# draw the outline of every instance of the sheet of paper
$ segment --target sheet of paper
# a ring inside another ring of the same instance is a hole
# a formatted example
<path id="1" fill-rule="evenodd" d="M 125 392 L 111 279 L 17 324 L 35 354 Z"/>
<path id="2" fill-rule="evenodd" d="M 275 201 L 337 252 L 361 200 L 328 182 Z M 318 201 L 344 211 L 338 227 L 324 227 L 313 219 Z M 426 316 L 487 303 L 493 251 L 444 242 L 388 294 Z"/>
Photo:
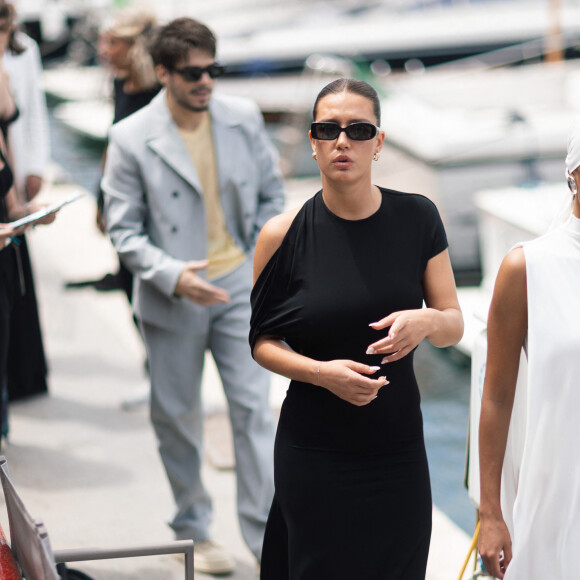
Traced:
<path id="1" fill-rule="evenodd" d="M 36 221 L 50 214 L 58 211 L 63 207 L 77 200 L 87 193 L 80 191 L 75 191 L 75 192 L 63 200 L 45 207 L 24 217 L 9 223 L 7 225 L 15 229 Z"/>

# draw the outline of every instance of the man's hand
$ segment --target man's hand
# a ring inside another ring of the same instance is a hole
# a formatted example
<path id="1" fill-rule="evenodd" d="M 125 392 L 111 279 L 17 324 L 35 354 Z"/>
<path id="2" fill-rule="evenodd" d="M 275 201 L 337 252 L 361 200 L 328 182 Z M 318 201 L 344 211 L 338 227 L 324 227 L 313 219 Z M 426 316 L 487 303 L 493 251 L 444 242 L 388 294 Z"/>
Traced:
<path id="1" fill-rule="evenodd" d="M 102 234 L 106 234 L 107 230 L 106 229 L 106 225 L 104 217 L 102 210 L 98 209 L 97 208 L 96 217 L 96 225 L 99 230 Z"/>
<path id="2" fill-rule="evenodd" d="M 180 276 L 177 282 L 174 292 L 177 296 L 181 296 L 203 306 L 207 306 L 220 303 L 226 303 L 230 301 L 229 294 L 224 290 L 211 284 L 196 273 L 208 267 L 209 261 L 204 259 L 203 261 L 191 261 L 187 263 Z"/>

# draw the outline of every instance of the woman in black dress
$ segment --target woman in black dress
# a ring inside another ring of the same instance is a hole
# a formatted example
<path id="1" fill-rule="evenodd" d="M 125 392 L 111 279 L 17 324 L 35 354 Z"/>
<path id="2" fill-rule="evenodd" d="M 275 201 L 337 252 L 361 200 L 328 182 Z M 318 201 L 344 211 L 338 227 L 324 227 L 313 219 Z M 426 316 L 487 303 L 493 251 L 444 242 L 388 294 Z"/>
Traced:
<path id="1" fill-rule="evenodd" d="M 377 94 L 366 82 L 340 78 L 323 89 L 315 102 L 310 138 L 321 173 L 323 189 L 297 210 L 280 215 L 264 225 L 256 247 L 251 342 L 255 359 L 263 366 L 292 380 L 281 411 L 275 447 L 275 495 L 267 526 L 261 566 L 261 580 L 336 580 L 358 578 L 366 580 L 424 580 L 430 539 L 432 505 L 418 389 L 413 370 L 413 351 L 425 337 L 438 348 L 458 343 L 463 327 L 443 226 L 435 205 L 424 196 L 380 188 L 371 184 L 371 161 L 378 159 L 384 140 Z"/>
<path id="2" fill-rule="evenodd" d="M 40 56 L 33 40 L 18 30 L 16 10 L 10 2 L 0 2 L 0 67 L 6 89 L 20 108 L 22 115 L 18 111 L 7 117 L 0 117 L 0 125 L 5 143 L 12 141 L 11 160 L 18 203 L 23 204 L 34 199 L 41 189 L 45 167 L 48 161 L 48 123 L 43 93 L 40 84 Z M 10 343 L 7 372 L 8 398 L 13 401 L 48 392 L 47 376 L 48 370 L 44 347 L 30 253 L 25 235 L 18 235 L 12 249 L 15 253 L 19 268 L 19 290 L 16 295 L 10 321 Z"/>
<path id="3" fill-rule="evenodd" d="M 19 204 L 13 185 L 14 181 L 13 174 L 7 160 L 7 151 L 3 135 L 0 130 L 0 440 L 7 435 L 7 389 L 9 353 L 9 349 L 11 338 L 11 322 L 13 310 L 17 299 L 22 294 L 22 272 L 15 246 L 19 240 L 18 236 L 22 234 L 25 228 L 21 227 L 14 229 L 10 223 L 31 213 L 42 207 L 32 202 L 23 206 Z M 9 89 L 7 76 L 0 65 L 0 120 L 16 119 L 18 112 Z M 54 214 L 42 218 L 39 222 L 44 223 L 49 223 L 54 220 Z"/>

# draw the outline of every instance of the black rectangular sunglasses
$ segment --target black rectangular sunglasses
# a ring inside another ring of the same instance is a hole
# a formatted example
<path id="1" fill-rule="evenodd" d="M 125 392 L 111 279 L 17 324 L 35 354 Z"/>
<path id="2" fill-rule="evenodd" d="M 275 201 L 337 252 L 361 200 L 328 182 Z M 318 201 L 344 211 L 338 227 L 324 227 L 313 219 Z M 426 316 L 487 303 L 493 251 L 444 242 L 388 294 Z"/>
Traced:
<path id="1" fill-rule="evenodd" d="M 338 123 L 332 122 L 313 122 L 311 125 L 311 134 L 314 139 L 325 140 L 332 140 L 337 139 L 340 133 L 344 131 L 349 139 L 353 140 L 362 141 L 369 140 L 375 137 L 379 129 L 378 127 L 370 123 L 364 122 L 359 122 L 350 124 L 345 127 L 341 127 Z"/>
<path id="2" fill-rule="evenodd" d="M 171 70 L 181 75 L 186 82 L 195 82 L 199 81 L 204 73 L 208 73 L 211 78 L 214 79 L 223 75 L 225 71 L 225 66 L 217 63 L 214 63 L 206 67 L 188 66 L 178 68 L 172 68 Z"/>

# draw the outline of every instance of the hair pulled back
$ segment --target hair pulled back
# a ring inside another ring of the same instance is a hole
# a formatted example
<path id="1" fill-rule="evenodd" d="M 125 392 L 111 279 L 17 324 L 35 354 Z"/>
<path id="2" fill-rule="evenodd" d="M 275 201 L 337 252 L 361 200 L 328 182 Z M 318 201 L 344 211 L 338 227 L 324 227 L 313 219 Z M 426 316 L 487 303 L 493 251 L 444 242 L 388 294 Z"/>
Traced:
<path id="1" fill-rule="evenodd" d="M 347 92 L 359 95 L 367 99 L 371 102 L 376 119 L 376 124 L 380 127 L 381 117 L 380 102 L 376 90 L 368 83 L 364 81 L 350 78 L 339 78 L 325 86 L 319 93 L 315 101 L 313 109 L 313 120 L 316 120 L 318 103 L 327 96 L 333 94 L 338 94 Z"/>

